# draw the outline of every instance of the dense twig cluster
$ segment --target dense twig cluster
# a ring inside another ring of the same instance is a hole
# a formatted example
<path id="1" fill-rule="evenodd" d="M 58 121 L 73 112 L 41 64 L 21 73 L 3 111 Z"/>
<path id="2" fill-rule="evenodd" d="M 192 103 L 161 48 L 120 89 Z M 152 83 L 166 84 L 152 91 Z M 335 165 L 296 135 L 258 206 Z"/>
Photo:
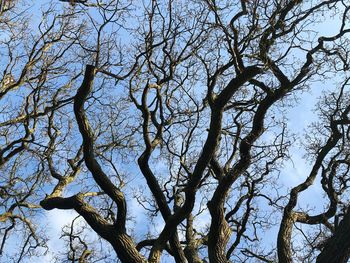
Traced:
<path id="1" fill-rule="evenodd" d="M 347 71 L 349 67 L 349 3 L 341 0 L 313 1 L 270 1 L 264 0 L 244 1 L 162 1 L 152 0 L 139 3 L 118 0 L 94 1 L 60 0 L 43 6 L 39 20 L 32 16 L 34 6 L 27 6 L 26 1 L 0 1 L 0 45 L 2 64 L 0 68 L 0 231 L 2 235 L 0 255 L 17 261 L 45 254 L 48 249 L 44 226 L 37 225 L 45 210 L 59 209 L 75 211 L 79 216 L 61 231 L 67 246 L 65 255 L 57 255 L 57 259 L 69 262 L 113 259 L 107 249 L 97 247 L 108 242 L 121 262 L 203 262 L 290 262 L 294 261 L 346 262 L 350 256 L 349 163 L 349 96 Z M 280 176 L 286 176 L 285 164 L 294 158 L 290 152 L 297 136 L 286 118 L 286 112 L 301 93 L 330 78 L 336 79 L 338 84 L 327 91 L 317 106 L 320 120 L 308 127 L 306 148 L 310 169 L 299 184 L 283 185 Z M 317 184 L 324 195 L 322 210 L 307 209 L 303 204 L 302 194 Z M 332 20 L 338 19 L 329 33 L 314 27 Z M 13 252 L 13 242 L 21 242 L 22 246 Z M 278 235 L 265 237 L 279 228 Z M 80 219 L 87 223 L 75 228 Z M 86 236 L 87 230 L 98 235 Z M 92 242 L 93 237 L 101 242 Z"/>

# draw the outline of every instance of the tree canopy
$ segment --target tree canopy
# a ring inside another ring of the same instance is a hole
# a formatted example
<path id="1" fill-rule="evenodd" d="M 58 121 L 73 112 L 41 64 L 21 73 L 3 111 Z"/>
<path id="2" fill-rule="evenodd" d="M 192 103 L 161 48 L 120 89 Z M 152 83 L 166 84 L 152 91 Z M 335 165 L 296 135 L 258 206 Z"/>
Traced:
<path id="1" fill-rule="evenodd" d="M 350 256 L 350 157 L 350 121 L 349 64 L 350 2 L 343 0 L 288 0 L 278 1 L 256 0 L 188 0 L 164 1 L 100 0 L 14 1 L 0 0 L 0 170 L 0 260 L 6 262 L 34 262 L 49 255 L 52 262 L 192 262 L 196 263 L 259 262 L 347 262 Z M 48 211 L 55 209 L 57 215 L 71 211 L 72 220 L 56 234 L 65 245 L 48 245 L 52 236 L 48 231 L 53 221 Z M 313 103 L 311 112 L 307 113 L 302 106 L 306 103 Z"/>

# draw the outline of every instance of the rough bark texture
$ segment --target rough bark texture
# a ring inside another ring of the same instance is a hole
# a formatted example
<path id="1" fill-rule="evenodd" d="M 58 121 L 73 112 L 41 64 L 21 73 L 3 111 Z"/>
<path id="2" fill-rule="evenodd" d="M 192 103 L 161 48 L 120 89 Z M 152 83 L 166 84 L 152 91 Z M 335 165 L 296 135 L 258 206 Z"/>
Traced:
<path id="1" fill-rule="evenodd" d="M 290 263 L 292 262 L 291 243 L 291 239 L 293 227 L 293 223 L 294 223 L 292 215 L 284 215 L 285 220 L 283 220 L 280 226 L 279 233 L 278 232 L 277 246 L 278 256 L 279 262 Z"/>
<path id="2" fill-rule="evenodd" d="M 325 242 L 324 247 L 322 251 L 317 258 L 316 263 L 345 263 L 349 261 L 350 255 L 350 210 L 348 210 L 343 219 L 340 223 L 332 237 L 331 237 Z"/>
<path id="3" fill-rule="evenodd" d="M 350 247 L 349 177 L 350 165 L 350 128 L 349 27 L 350 1 L 339 0 L 289 1 L 247 0 L 221 1 L 154 0 L 145 2 L 104 0 L 93 3 L 89 0 L 60 0 L 43 6 L 39 23 L 31 17 L 33 13 L 24 0 L 0 1 L 0 29 L 5 32 L 0 41 L 1 54 L 0 75 L 0 256 L 10 252 L 12 260 L 26 260 L 46 245 L 44 232 L 35 221 L 38 217 L 37 209 L 67 209 L 75 211 L 86 221 L 62 228 L 63 238 L 68 244 L 66 259 L 83 261 L 113 258 L 124 263 L 145 262 L 207 263 L 250 262 L 256 261 L 290 263 L 295 259 L 305 261 L 317 258 L 317 263 L 349 261 Z M 319 79 L 329 85 L 316 105 L 320 119 L 310 126 L 304 122 L 307 134 L 305 141 L 296 130 L 294 116 L 288 121 L 289 112 L 306 91 L 319 87 Z M 300 161 L 295 142 L 303 140 L 310 167 L 299 182 L 278 177 L 295 176 L 290 168 L 291 162 Z M 94 242 L 84 242 L 84 231 L 96 232 L 98 241 L 113 247 L 113 253 Z M 307 195 L 318 180 L 323 201 L 299 197 Z M 22 247 L 22 251 L 3 250 L 6 242 L 11 242 L 11 232 Z M 264 239 L 279 224 L 276 246 L 267 246 Z M 325 25 L 334 15 L 338 20 L 326 31 L 316 29 L 315 25 Z M 24 230 L 22 238 L 15 235 L 19 230 Z M 315 214 L 312 205 L 321 206 Z"/>
<path id="4" fill-rule="evenodd" d="M 82 216 L 94 231 L 112 245 L 116 252 L 120 260 L 124 263 L 141 263 L 147 261 L 138 251 L 135 244 L 130 236 L 126 232 L 125 224 L 126 220 L 126 205 L 123 193 L 113 184 L 104 172 L 94 156 L 94 144 L 93 133 L 85 114 L 84 105 L 85 101 L 92 90 L 95 73 L 95 67 L 87 64 L 83 82 L 78 90 L 74 100 L 74 110 L 80 132 L 83 138 L 83 150 L 85 163 L 99 187 L 117 204 L 118 210 L 116 223 L 112 224 L 107 221 L 92 207 L 83 200 L 83 193 L 66 198 L 60 197 L 61 192 L 59 187 L 54 188 L 54 193 L 41 202 L 41 206 L 47 210 L 56 209 L 73 209 Z"/>
<path id="5" fill-rule="evenodd" d="M 211 223 L 208 241 L 208 250 L 209 258 L 210 262 L 227 263 L 228 261 L 226 257 L 226 247 L 230 237 L 231 231 L 226 220 L 224 216 L 224 209 L 223 204 L 217 205 L 209 202 L 208 207 L 211 214 L 215 219 Z"/>

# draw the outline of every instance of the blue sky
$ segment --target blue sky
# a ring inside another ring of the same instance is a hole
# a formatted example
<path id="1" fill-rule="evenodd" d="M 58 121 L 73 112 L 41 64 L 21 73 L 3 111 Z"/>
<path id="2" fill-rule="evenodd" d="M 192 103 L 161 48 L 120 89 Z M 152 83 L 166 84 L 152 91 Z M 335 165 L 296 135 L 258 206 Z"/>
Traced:
<path id="1" fill-rule="evenodd" d="M 298 94 L 299 100 L 292 106 L 286 110 L 286 116 L 288 119 L 288 126 L 294 128 L 291 130 L 297 134 L 299 138 L 303 138 L 303 134 L 307 132 L 308 127 L 312 122 L 317 120 L 317 116 L 315 112 L 315 106 L 318 97 L 320 97 L 323 91 L 328 89 L 333 90 L 335 83 L 339 80 L 330 79 L 323 82 L 316 82 L 311 85 L 309 92 Z M 304 157 L 304 151 L 300 141 L 295 141 L 290 150 L 291 160 L 286 161 L 279 177 L 281 185 L 286 190 L 296 185 L 304 180 L 310 169 L 310 163 Z M 63 240 L 59 238 L 61 228 L 76 217 L 76 213 L 72 211 L 53 210 L 43 212 L 43 224 L 47 224 L 48 228 L 47 233 L 50 238 L 48 245 L 52 252 L 56 251 L 63 250 L 64 246 Z M 148 227 L 152 228 L 157 232 L 161 231 L 163 224 L 163 220 L 159 217 L 155 219 L 154 225 L 147 226 L 147 219 L 143 212 L 143 208 L 132 197 L 131 189 L 126 195 L 130 197 L 128 202 L 129 208 L 129 214 L 135 219 L 136 223 L 130 223 L 135 232 L 140 236 L 148 231 Z M 322 196 L 320 190 L 320 185 L 316 182 L 309 190 L 301 194 L 300 200 L 310 200 L 310 203 L 302 202 L 301 205 L 305 206 L 309 205 L 313 207 L 317 210 L 323 207 Z M 338 27 L 339 23 L 336 19 L 325 18 L 324 24 L 314 29 L 322 35 L 333 34 Z M 139 172 L 135 164 L 128 164 L 121 168 L 128 172 L 129 176 L 135 176 L 131 181 L 136 188 L 140 185 L 144 185 L 144 181 L 136 176 Z M 39 1 L 33 1 L 33 5 L 30 9 L 33 15 L 33 30 L 35 30 L 35 26 L 40 20 L 40 14 L 38 11 Z M 51 261 L 53 256 L 50 251 L 46 256 L 39 258 L 37 262 L 47 262 Z M 275 235 L 266 237 L 267 242 L 273 246 L 276 241 Z M 205 218 L 209 218 L 207 214 L 202 217 L 201 225 L 206 226 Z M 160 164 L 154 168 L 159 171 L 166 168 Z M 91 239 L 96 238 L 96 234 L 91 232 Z M 274 228 L 270 231 L 276 235 L 276 228 Z M 66 4 L 59 3 L 58 5 L 66 6 Z"/>

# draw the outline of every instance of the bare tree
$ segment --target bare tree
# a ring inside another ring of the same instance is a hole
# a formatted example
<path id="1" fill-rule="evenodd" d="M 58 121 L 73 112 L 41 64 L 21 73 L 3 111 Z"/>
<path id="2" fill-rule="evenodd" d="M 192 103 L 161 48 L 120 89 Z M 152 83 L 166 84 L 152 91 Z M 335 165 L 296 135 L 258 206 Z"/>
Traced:
<path id="1" fill-rule="evenodd" d="M 216 1 L 212 0 L 190 1 L 82 1 L 61 1 L 43 5 L 40 19 L 31 16 L 36 5 L 26 6 L 24 1 L 1 1 L 0 28 L 5 32 L 0 39 L 2 57 L 0 91 L 0 197 L 2 201 L 0 215 L 2 242 L 0 251 L 4 258 L 18 261 L 43 254 L 49 249 L 44 227 L 37 223 L 45 210 L 57 209 L 74 211 L 78 217 L 62 229 L 61 238 L 67 242 L 63 255 L 56 255 L 57 261 L 74 262 L 112 261 L 131 262 L 311 262 L 347 262 L 350 256 L 349 220 L 349 90 L 348 62 L 349 2 L 339 0 L 315 1 L 288 0 L 284 1 Z M 319 89 L 322 81 L 330 85 L 317 104 L 318 120 L 310 121 L 305 141 L 288 121 L 288 112 L 308 90 Z M 304 142 L 308 170 L 301 183 L 286 185 L 286 165 L 294 160 L 293 150 L 297 142 Z M 320 200 L 304 200 L 302 194 L 314 187 L 324 195 Z M 22 248 L 13 251 L 11 244 L 20 239 Z M 307 205 L 313 202 L 323 208 L 311 210 Z M 333 28 L 325 30 L 322 26 L 331 24 Z M 25 233 L 23 237 L 15 236 L 18 231 Z M 109 248 L 116 252 L 111 257 Z"/>

